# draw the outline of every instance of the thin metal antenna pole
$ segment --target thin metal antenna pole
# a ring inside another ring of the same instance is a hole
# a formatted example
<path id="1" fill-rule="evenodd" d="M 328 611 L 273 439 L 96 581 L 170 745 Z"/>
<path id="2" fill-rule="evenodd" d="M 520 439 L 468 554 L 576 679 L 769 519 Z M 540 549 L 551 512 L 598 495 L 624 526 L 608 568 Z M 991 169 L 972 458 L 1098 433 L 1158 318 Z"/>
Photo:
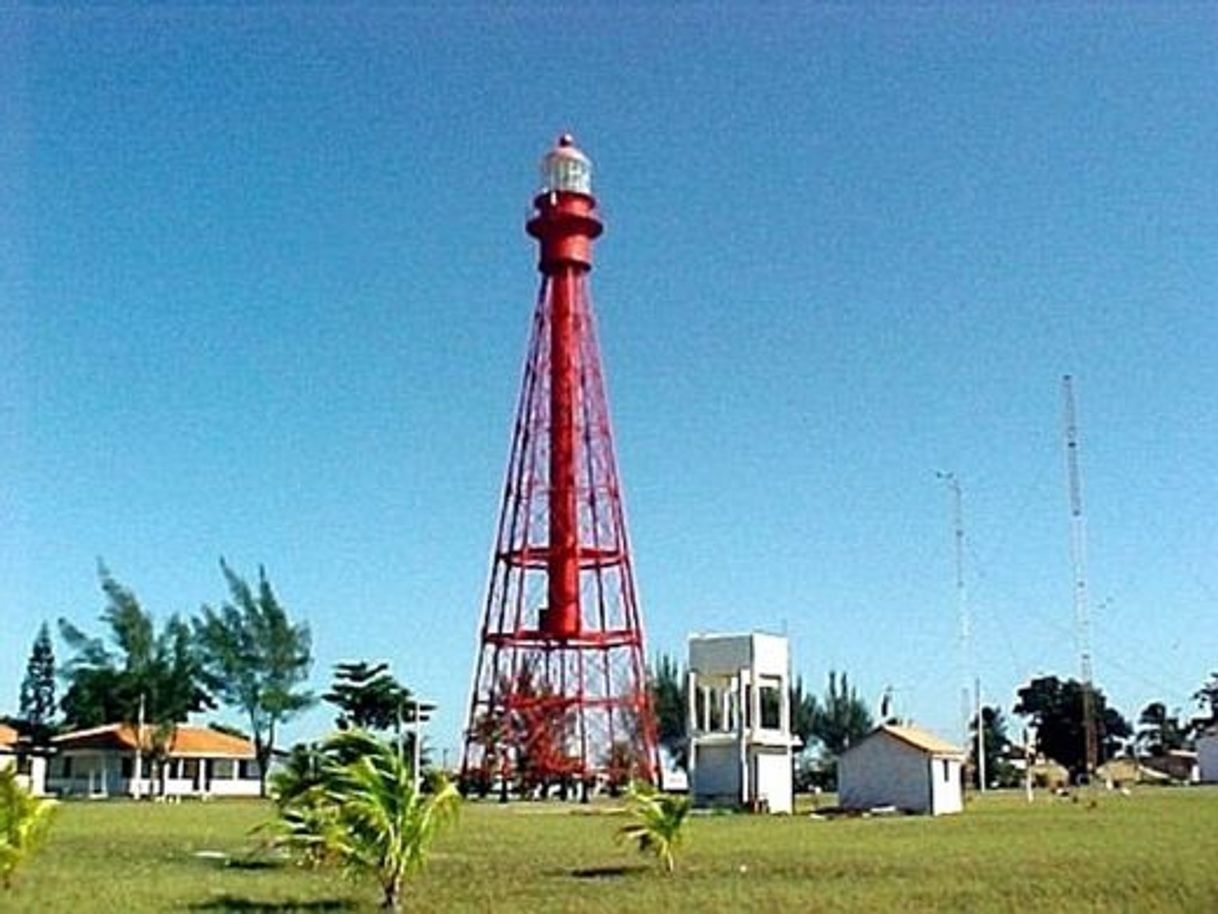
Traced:
<path id="1" fill-rule="evenodd" d="M 945 482 L 951 495 L 951 513 L 954 549 L 955 579 L 961 662 L 964 670 L 964 683 L 961 690 L 962 744 L 969 743 L 969 720 L 974 714 L 977 725 L 976 743 L 979 790 L 985 790 L 984 733 L 981 709 L 980 679 L 976 674 L 976 665 L 973 651 L 971 618 L 964 575 L 964 530 L 962 500 L 962 488 L 955 472 L 938 472 L 937 476 Z M 970 700 L 969 677 L 973 680 L 974 694 Z"/>
<path id="2" fill-rule="evenodd" d="M 1097 759 L 1097 741 L 1090 641 L 1090 629 L 1086 582 L 1086 544 L 1076 413 L 1072 377 L 1067 374 L 1062 378 L 1063 416 L 1071 523 L 1071 552 L 1074 578 L 1073 595 L 1077 650 L 1080 660 L 1084 741 L 1084 769 L 1087 782 L 1092 781 Z"/>

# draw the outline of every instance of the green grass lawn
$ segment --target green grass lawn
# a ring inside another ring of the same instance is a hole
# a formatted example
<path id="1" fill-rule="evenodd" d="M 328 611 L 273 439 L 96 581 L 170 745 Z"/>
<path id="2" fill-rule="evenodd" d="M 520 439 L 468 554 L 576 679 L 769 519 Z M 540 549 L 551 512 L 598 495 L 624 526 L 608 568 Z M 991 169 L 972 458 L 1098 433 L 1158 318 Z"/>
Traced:
<path id="1" fill-rule="evenodd" d="M 407 887 L 407 907 L 419 911 L 711 911 L 1218 911 L 1218 788 L 1145 789 L 1131 796 L 1099 794 L 1094 804 L 1041 797 L 1028 807 L 1018 795 L 988 796 L 954 817 L 819 821 L 800 817 L 698 816 L 692 823 L 676 874 L 667 878 L 642 857 L 612 839 L 622 819 L 603 808 L 542 804 L 466 804 L 454 829 L 440 839 L 430 868 Z M 167 911 L 374 911 L 378 894 L 370 883 L 351 884 L 336 875 L 277 865 L 231 864 L 195 855 L 200 851 L 224 851 L 243 861 L 254 842 L 248 831 L 269 814 L 266 806 L 251 802 L 163 805 L 111 801 L 66 803 L 57 812 L 49 841 L 0 901 L 2 911 L 128 914 Z"/>

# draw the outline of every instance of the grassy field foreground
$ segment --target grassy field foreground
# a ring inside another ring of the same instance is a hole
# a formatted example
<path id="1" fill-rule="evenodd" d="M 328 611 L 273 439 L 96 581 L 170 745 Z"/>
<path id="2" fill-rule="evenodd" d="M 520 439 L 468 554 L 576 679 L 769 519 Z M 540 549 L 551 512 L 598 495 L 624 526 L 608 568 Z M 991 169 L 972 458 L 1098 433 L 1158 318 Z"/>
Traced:
<path id="1" fill-rule="evenodd" d="M 699 816 L 692 823 L 676 874 L 667 878 L 612 838 L 622 819 L 604 808 L 532 804 L 466 804 L 455 829 L 440 839 L 430 868 L 407 887 L 407 908 L 422 911 L 756 911 L 1218 911 L 1218 789 L 1192 788 L 1098 795 L 1094 804 L 1041 797 L 1030 807 L 1018 796 L 987 796 L 956 817 L 819 821 L 801 817 Z M 370 883 L 349 884 L 334 874 L 244 861 L 254 842 L 248 831 L 269 815 L 268 807 L 253 802 L 165 805 L 113 802 L 64 804 L 58 811 L 49 842 L 0 901 L 2 911 L 136 914 L 166 911 L 372 911 L 378 897 Z M 216 850 L 234 855 L 233 865 L 197 853 Z"/>

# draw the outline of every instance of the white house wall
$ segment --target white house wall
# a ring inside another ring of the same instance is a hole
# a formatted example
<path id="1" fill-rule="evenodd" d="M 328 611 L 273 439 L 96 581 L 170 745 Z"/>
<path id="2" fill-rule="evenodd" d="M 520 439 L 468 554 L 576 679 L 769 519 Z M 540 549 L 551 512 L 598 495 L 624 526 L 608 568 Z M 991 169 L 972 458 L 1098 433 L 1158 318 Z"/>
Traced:
<path id="1" fill-rule="evenodd" d="M 696 802 L 712 805 L 734 805 L 739 804 L 741 763 L 739 746 L 737 742 L 708 744 L 695 742 L 693 748 L 696 755 L 693 768 L 692 792 Z"/>
<path id="2" fill-rule="evenodd" d="M 792 813 L 793 801 L 792 766 L 789 749 L 770 751 L 756 748 L 752 750 L 753 769 L 756 782 L 753 786 L 754 794 L 772 813 Z"/>
<path id="3" fill-rule="evenodd" d="M 894 806 L 900 809 L 919 812 L 929 812 L 931 786 L 928 782 L 928 755 L 894 738 L 881 733 L 858 744 L 838 759 L 838 799 L 841 806 L 848 809 L 867 809 L 884 806 Z"/>
<path id="4" fill-rule="evenodd" d="M 0 750 L 0 769 L 11 767 L 18 769 L 16 780 L 19 785 L 28 791 L 34 796 L 43 796 L 46 792 L 46 781 L 47 761 L 44 755 L 26 755 L 24 765 L 26 771 L 22 772 L 18 757 L 15 753 Z"/>
<path id="5" fill-rule="evenodd" d="M 955 759 L 938 757 L 931 759 L 931 780 L 933 792 L 933 807 L 931 811 L 933 815 L 949 814 L 961 812 L 963 808 L 962 771 L 961 763 Z"/>
<path id="6" fill-rule="evenodd" d="M 1200 737 L 1196 743 L 1200 781 L 1208 783 L 1218 783 L 1218 735 Z"/>
<path id="7" fill-rule="evenodd" d="M 760 675 L 771 676 L 787 676 L 789 665 L 789 651 L 788 642 L 785 637 L 758 633 L 754 633 L 753 638 L 753 649 L 755 653 L 755 669 Z"/>
<path id="8" fill-rule="evenodd" d="M 141 796 L 184 796 L 255 797 L 259 795 L 259 783 L 256 777 L 239 777 L 238 759 L 207 759 L 211 775 L 205 779 L 202 774 L 187 777 L 181 775 L 185 759 L 175 758 L 168 763 L 163 788 L 161 778 L 151 774 L 135 779 L 122 773 L 124 758 L 133 763 L 135 757 L 131 753 L 96 752 L 67 752 L 57 758 L 46 779 L 46 788 L 50 792 L 68 796 L 134 796 L 136 786 Z M 62 770 L 65 764 L 71 764 L 71 774 L 65 777 Z M 196 763 L 202 765 L 206 759 L 197 758 Z"/>

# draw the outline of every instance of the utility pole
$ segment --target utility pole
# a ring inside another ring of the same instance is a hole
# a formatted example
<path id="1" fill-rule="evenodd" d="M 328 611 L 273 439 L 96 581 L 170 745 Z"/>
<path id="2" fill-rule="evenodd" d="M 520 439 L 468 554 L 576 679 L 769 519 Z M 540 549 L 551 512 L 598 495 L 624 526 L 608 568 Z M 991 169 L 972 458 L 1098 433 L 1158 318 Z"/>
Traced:
<path id="1" fill-rule="evenodd" d="M 1035 755 L 1032 748 L 1032 738 L 1027 727 L 1023 728 L 1024 755 L 1025 766 L 1024 775 L 1024 783 L 1027 803 L 1032 803 L 1034 798 L 1033 787 L 1033 768 L 1035 760 Z"/>
<path id="2" fill-rule="evenodd" d="M 966 745 L 969 741 L 968 729 L 970 715 L 976 719 L 976 752 L 979 790 L 985 792 L 985 782 L 984 727 L 982 717 L 982 701 L 980 679 L 977 674 L 972 641 L 972 627 L 963 568 L 964 564 L 964 531 L 962 501 L 962 488 L 955 472 L 937 472 L 937 476 L 946 483 L 951 495 L 951 514 L 953 535 L 960 653 L 964 674 L 964 684 L 961 689 L 962 743 Z M 973 679 L 973 699 L 970 703 L 968 680 L 970 673 Z"/>
<path id="3" fill-rule="evenodd" d="M 1084 769 L 1087 783 L 1092 781 L 1097 758 L 1097 739 L 1094 701 L 1089 616 L 1086 587 L 1086 545 L 1076 413 L 1072 377 L 1067 374 L 1062 378 L 1063 417 L 1071 524 L 1071 551 L 1074 583 L 1073 587 L 1076 645 L 1080 660 L 1084 741 Z"/>
<path id="4" fill-rule="evenodd" d="M 983 794 L 986 789 L 986 781 L 987 771 L 985 751 L 985 733 L 980 676 L 976 676 L 974 680 L 975 712 L 975 717 L 977 729 L 976 736 L 976 743 L 978 778 L 979 789 Z"/>
<path id="5" fill-rule="evenodd" d="M 142 749 L 144 737 L 145 721 L 145 694 L 141 692 L 138 706 L 134 766 L 131 788 L 134 799 L 140 800 L 142 792 Z"/>

